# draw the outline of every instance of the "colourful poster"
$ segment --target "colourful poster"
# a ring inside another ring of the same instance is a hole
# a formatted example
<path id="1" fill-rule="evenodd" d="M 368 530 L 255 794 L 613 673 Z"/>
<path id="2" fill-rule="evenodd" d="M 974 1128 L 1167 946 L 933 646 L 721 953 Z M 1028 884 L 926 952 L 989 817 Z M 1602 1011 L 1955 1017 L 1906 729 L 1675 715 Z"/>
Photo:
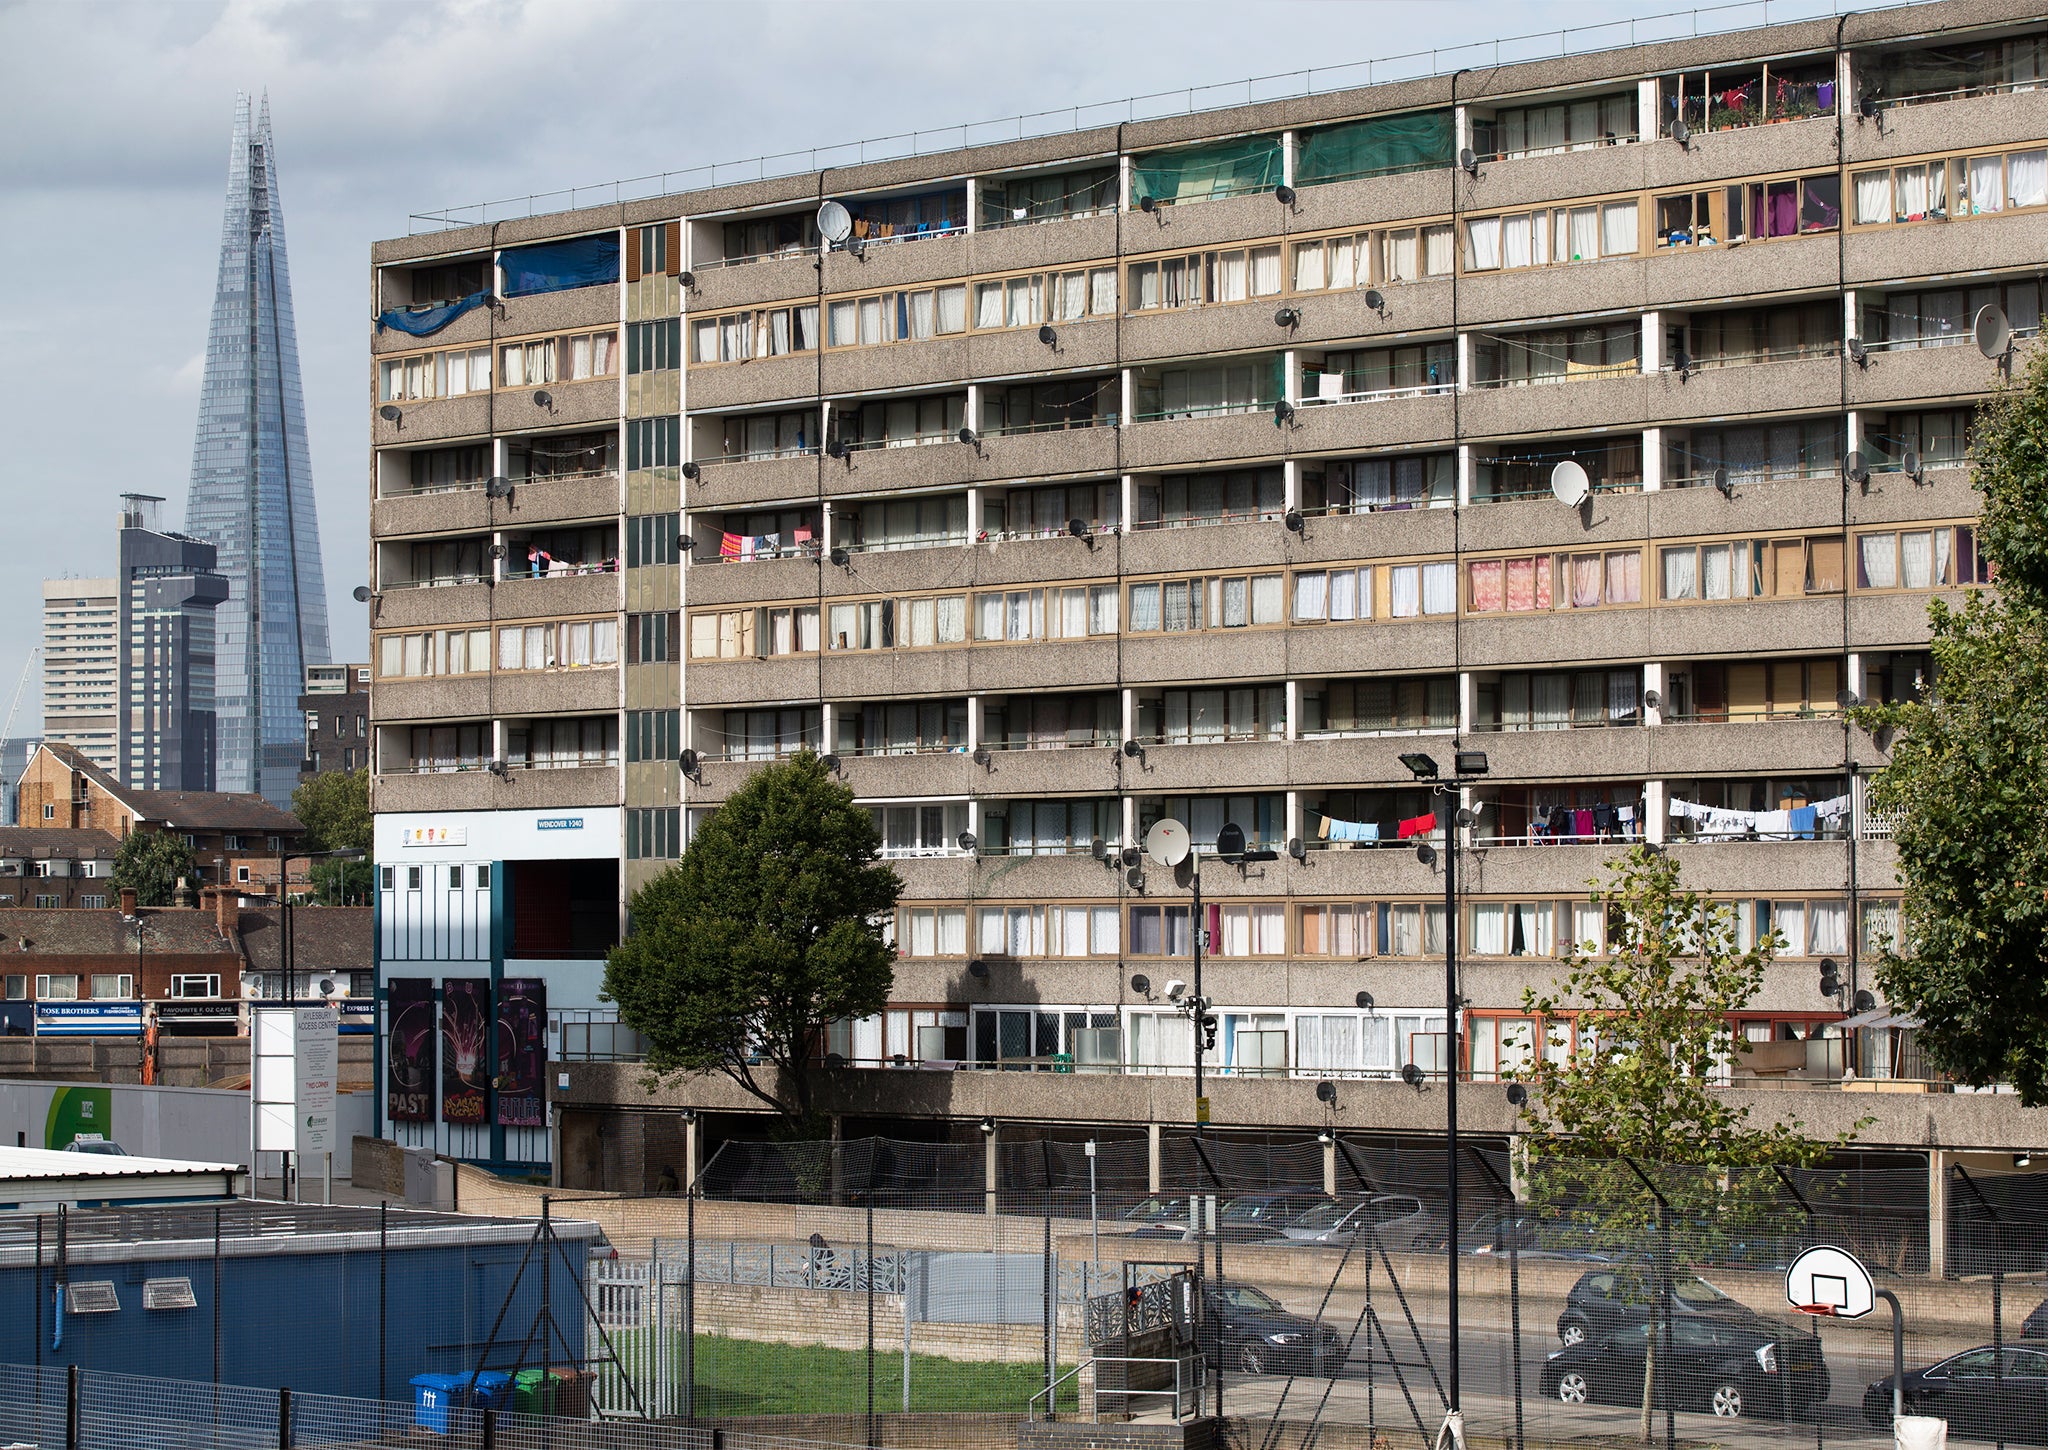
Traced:
<path id="1" fill-rule="evenodd" d="M 112 1104 L 113 1096 L 110 1087 L 66 1086 L 55 1089 L 46 1118 L 44 1147 L 54 1150 L 63 1149 L 76 1139 L 114 1141 Z"/>
<path id="2" fill-rule="evenodd" d="M 488 1067 L 487 1050 L 490 1019 L 490 981 L 482 978 L 446 978 L 442 982 L 441 1051 L 442 1122 L 450 1124 L 484 1124 L 487 1120 Z"/>
<path id="3" fill-rule="evenodd" d="M 436 1022 L 433 981 L 425 978 L 391 979 L 386 990 L 389 1025 L 387 1052 L 387 1120 L 394 1122 L 433 1122 L 436 1063 Z"/>
<path id="4" fill-rule="evenodd" d="M 496 1123 L 508 1127 L 542 1127 L 545 1123 L 543 1086 L 547 1047 L 546 982 L 540 979 L 507 979 L 500 982 L 497 1009 Z"/>

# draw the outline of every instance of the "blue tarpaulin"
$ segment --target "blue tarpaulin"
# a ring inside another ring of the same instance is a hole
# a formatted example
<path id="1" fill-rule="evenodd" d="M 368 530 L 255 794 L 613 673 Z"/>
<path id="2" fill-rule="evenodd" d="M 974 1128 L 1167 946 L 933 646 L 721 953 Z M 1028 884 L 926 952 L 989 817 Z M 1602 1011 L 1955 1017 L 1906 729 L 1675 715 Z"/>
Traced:
<path id="1" fill-rule="evenodd" d="M 504 296 L 515 297 L 617 282 L 620 274 L 620 248 L 617 233 L 504 250 L 499 257 L 504 276 Z"/>
<path id="2" fill-rule="evenodd" d="M 397 308 L 385 311 L 378 316 L 377 323 L 380 329 L 388 327 L 415 336 L 429 336 L 441 330 L 467 312 L 488 302 L 491 298 L 489 292 L 479 292 L 449 303 L 426 309 Z"/>

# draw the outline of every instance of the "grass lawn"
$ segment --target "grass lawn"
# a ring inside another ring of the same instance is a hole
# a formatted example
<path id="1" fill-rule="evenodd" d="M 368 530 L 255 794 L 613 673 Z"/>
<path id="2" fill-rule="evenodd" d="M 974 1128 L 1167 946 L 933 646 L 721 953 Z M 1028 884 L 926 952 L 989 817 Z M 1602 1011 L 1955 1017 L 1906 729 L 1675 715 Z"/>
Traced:
<path id="1" fill-rule="evenodd" d="M 696 1402 L 699 1415 L 860 1414 L 867 1409 L 867 1351 L 760 1342 L 712 1335 L 696 1336 Z M 980 1411 L 1022 1414 L 1033 1394 L 1044 1387 L 1042 1363 L 970 1361 L 913 1353 L 910 1360 L 911 1411 Z M 902 1410 L 903 1356 L 901 1346 L 877 1343 L 875 1354 L 875 1407 L 879 1414 Z M 1060 1386 L 1060 1408 L 1076 1408 L 1076 1386 L 1071 1378 Z M 629 1331 L 613 1335 L 629 1365 L 634 1357 L 626 1342 L 638 1336 Z M 672 1361 L 681 1367 L 680 1342 Z M 1062 1364 L 1057 1372 L 1065 1375 L 1073 1366 Z"/>

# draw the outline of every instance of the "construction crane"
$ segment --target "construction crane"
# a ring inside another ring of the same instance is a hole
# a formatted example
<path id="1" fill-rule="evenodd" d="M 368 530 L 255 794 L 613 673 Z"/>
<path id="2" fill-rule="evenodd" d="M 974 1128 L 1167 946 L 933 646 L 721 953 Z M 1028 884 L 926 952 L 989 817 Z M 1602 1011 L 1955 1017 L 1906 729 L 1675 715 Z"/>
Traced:
<path id="1" fill-rule="evenodd" d="M 12 738 L 12 729 L 27 684 L 40 651 L 40 644 L 32 648 L 19 679 L 4 725 L 0 725 L 0 763 L 5 761 L 7 746 Z M 4 792 L 12 782 L 0 781 L 0 792 Z"/>

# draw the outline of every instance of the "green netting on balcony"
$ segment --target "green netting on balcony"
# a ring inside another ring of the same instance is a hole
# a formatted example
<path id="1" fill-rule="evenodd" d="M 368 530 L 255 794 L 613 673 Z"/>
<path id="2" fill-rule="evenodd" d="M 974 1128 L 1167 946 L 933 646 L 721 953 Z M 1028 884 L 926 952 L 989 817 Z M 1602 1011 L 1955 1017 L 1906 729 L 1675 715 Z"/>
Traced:
<path id="1" fill-rule="evenodd" d="M 1451 165 L 1455 150 L 1455 130 L 1451 111 L 1445 110 L 1366 119 L 1309 132 L 1303 139 L 1295 171 L 1297 183 L 1304 185 L 1404 172 Z"/>
<path id="2" fill-rule="evenodd" d="M 1201 201 L 1273 189 L 1283 181 L 1282 151 L 1278 136 L 1244 138 L 1206 146 L 1153 154 L 1137 158 L 1133 168 L 1133 203 L 1151 197 L 1163 204 Z"/>

